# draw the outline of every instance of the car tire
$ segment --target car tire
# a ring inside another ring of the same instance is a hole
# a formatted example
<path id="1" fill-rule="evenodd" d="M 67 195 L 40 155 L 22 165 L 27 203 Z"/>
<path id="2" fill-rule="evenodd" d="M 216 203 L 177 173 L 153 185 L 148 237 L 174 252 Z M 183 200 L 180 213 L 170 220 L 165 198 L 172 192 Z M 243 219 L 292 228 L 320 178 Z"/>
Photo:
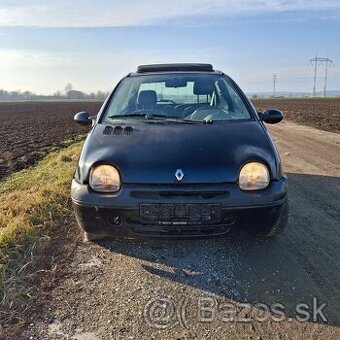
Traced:
<path id="1" fill-rule="evenodd" d="M 87 232 L 84 231 L 84 239 L 83 237 L 84 242 L 87 242 L 99 240 L 104 238 L 104 235 L 91 233 Z"/>
<path id="2" fill-rule="evenodd" d="M 283 231 L 287 226 L 288 225 L 289 213 L 289 203 L 288 198 L 283 204 L 278 218 L 274 224 L 267 226 L 261 226 L 257 228 L 253 229 L 253 228 L 249 229 L 249 233 L 255 236 L 260 238 L 269 239 L 273 238 Z"/>

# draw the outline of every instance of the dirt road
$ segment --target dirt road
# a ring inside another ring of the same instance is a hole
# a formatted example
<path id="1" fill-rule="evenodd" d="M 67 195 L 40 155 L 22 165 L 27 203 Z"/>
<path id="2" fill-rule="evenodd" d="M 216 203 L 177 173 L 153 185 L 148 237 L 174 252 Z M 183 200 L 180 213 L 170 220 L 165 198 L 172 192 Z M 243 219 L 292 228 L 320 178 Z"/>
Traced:
<path id="1" fill-rule="evenodd" d="M 23 337 L 34 339 L 193 339 L 333 339 L 340 338 L 340 135 L 294 124 L 287 121 L 270 128 L 280 150 L 285 169 L 289 177 L 291 209 L 290 227 L 274 241 L 257 241 L 243 234 L 233 238 L 189 241 L 159 240 L 107 240 L 100 244 L 80 243 L 76 246 L 67 271 L 60 279 L 60 285 L 53 289 L 43 307 L 32 319 Z M 299 322 L 296 318 L 304 319 L 309 321 Z"/>

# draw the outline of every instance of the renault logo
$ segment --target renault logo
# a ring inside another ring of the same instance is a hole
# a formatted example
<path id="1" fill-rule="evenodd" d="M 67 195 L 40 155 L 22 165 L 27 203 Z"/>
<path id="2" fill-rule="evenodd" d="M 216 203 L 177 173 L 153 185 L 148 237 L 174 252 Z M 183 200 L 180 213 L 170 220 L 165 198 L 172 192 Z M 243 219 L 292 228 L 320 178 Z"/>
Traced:
<path id="1" fill-rule="evenodd" d="M 181 169 L 177 169 L 175 173 L 175 176 L 178 181 L 182 181 L 183 177 L 184 179 L 184 174 L 182 170 Z"/>

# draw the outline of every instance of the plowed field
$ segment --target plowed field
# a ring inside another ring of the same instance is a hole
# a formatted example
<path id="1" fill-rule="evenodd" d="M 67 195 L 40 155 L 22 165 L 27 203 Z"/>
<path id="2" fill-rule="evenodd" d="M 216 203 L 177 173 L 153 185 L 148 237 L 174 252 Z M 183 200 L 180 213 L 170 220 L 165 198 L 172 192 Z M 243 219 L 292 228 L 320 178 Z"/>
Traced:
<path id="1" fill-rule="evenodd" d="M 323 130 L 340 133 L 340 98 L 320 98 L 312 99 L 314 98 L 294 99 L 276 98 L 274 99 L 259 99 L 253 100 L 253 103 L 259 111 L 264 111 L 269 108 L 275 108 L 285 112 L 285 118 L 301 124 L 318 128 Z"/>
<path id="2" fill-rule="evenodd" d="M 61 142 L 78 134 L 86 131 L 73 122 L 73 117 L 76 112 L 85 110 L 91 113 L 97 113 L 101 105 L 99 102 L 87 102 L 20 102 L 0 103 L 0 179 L 12 172 L 26 167 L 33 164 L 45 154 L 49 151 L 52 146 L 56 146 Z"/>

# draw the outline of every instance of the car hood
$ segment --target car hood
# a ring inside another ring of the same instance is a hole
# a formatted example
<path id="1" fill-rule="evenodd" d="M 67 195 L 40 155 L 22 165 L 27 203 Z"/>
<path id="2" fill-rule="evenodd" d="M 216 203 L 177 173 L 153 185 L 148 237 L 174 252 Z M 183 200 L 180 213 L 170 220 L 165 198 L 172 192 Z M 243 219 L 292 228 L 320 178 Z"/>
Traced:
<path id="1" fill-rule="evenodd" d="M 185 173 L 181 183 L 214 183 L 233 182 L 237 181 L 240 168 L 245 162 L 256 160 L 264 162 L 268 165 L 272 177 L 276 175 L 275 153 L 263 126 L 257 121 L 250 121 L 246 122 L 237 122 L 210 124 L 157 124 L 153 123 L 119 124 L 97 124 L 89 134 L 83 148 L 77 170 L 77 175 L 80 182 L 87 182 L 91 167 L 97 163 L 112 164 L 116 166 L 120 172 L 122 183 L 141 183 L 167 184 L 177 182 L 175 175 L 177 169 L 181 169 Z"/>

